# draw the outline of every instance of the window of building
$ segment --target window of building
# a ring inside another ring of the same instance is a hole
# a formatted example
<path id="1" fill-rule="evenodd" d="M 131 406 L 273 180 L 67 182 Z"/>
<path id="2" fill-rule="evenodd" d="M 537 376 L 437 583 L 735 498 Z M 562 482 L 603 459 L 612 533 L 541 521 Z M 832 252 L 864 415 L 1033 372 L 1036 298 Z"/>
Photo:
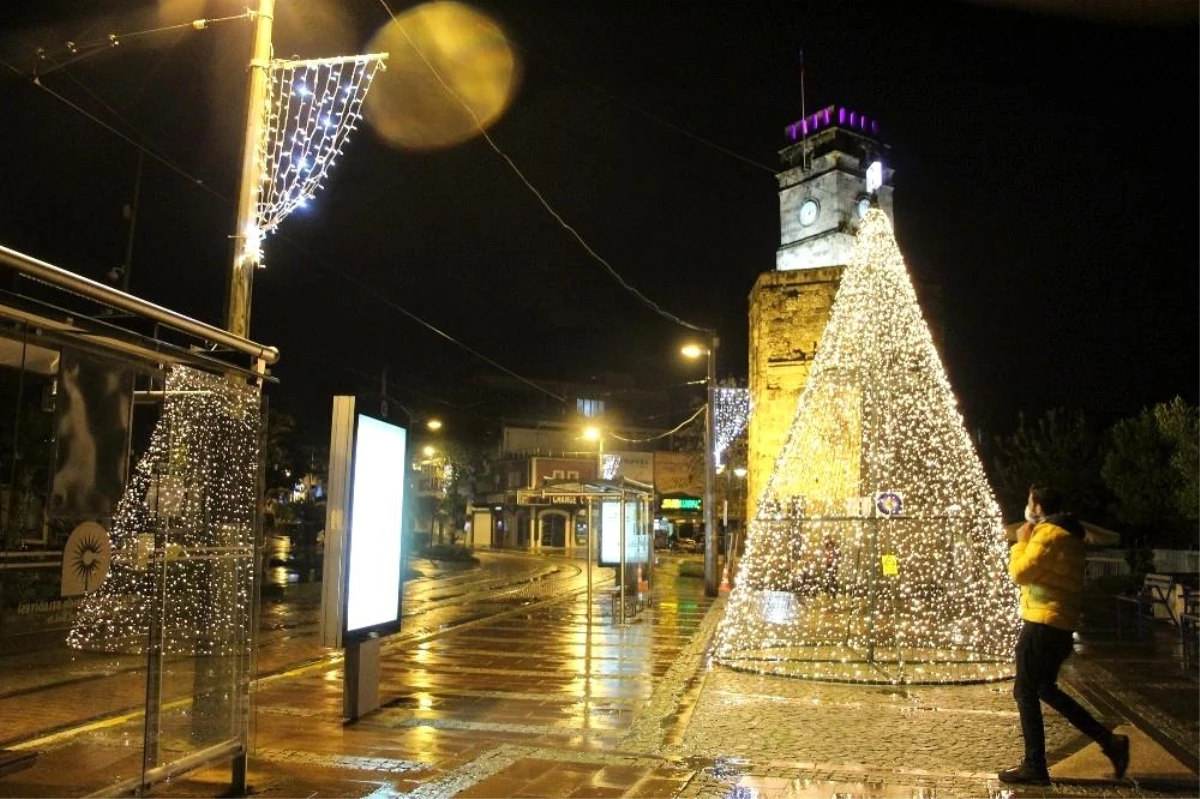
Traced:
<path id="1" fill-rule="evenodd" d="M 577 398 L 576 402 L 578 411 L 580 415 L 586 418 L 592 418 L 604 415 L 604 401 L 599 399 Z"/>

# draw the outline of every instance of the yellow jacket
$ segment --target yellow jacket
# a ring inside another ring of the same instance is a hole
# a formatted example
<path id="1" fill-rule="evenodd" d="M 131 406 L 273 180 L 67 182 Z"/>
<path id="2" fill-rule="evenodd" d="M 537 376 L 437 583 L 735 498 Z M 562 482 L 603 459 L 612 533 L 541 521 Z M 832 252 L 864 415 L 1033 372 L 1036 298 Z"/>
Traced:
<path id="1" fill-rule="evenodd" d="M 1073 516 L 1063 514 L 1038 522 L 1028 542 L 1019 542 L 1010 551 L 1009 575 L 1021 588 L 1020 610 L 1022 619 L 1067 630 L 1077 630 L 1080 620 L 1086 551 L 1082 526 Z"/>

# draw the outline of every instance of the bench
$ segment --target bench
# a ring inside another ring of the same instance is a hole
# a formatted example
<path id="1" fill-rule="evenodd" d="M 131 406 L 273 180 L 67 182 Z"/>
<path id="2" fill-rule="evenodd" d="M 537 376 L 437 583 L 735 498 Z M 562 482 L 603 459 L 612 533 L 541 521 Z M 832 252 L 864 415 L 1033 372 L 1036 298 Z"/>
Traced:
<path id="1" fill-rule="evenodd" d="M 1139 636 L 1146 631 L 1146 622 L 1159 618 L 1166 618 L 1177 627 L 1181 627 L 1181 621 L 1173 604 L 1175 579 L 1172 575 L 1149 573 L 1145 576 L 1141 589 L 1134 595 L 1116 595 L 1116 624 L 1118 639 L 1122 632 L 1124 611 L 1132 609 L 1136 622 Z M 1165 615 L 1156 614 L 1157 607 L 1165 611 Z"/>

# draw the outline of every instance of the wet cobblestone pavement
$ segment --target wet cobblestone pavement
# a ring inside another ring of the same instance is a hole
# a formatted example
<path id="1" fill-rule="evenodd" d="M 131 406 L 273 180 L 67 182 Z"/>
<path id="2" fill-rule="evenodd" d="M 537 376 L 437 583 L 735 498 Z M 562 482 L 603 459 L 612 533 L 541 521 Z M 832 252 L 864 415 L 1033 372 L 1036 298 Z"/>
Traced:
<path id="1" fill-rule="evenodd" d="M 1046 714 L 1048 747 L 1055 781 L 1049 788 L 1001 790 L 994 772 L 1021 759 L 1020 733 L 1010 684 L 896 687 L 839 685 L 741 673 L 709 664 L 708 649 L 725 601 L 704 598 L 700 579 L 679 577 L 673 561 L 660 568 L 653 605 L 623 626 L 613 623 L 607 598 L 595 597 L 590 621 L 583 596 L 547 602 L 546 588 L 531 584 L 523 601 L 535 603 L 455 628 L 391 642 L 384 647 L 380 693 L 384 708 L 351 724 L 342 720 L 342 673 L 335 659 L 261 679 L 254 697 L 254 734 L 248 781 L 254 797 L 305 797 L 650 797 L 757 799 L 820 797 L 1197 796 L 1200 792 L 1196 774 L 1198 696 L 1196 675 L 1182 674 L 1166 640 L 1090 642 L 1064 673 L 1068 691 L 1134 740 L 1130 780 L 1109 782 L 1107 758 L 1051 711 Z M 228 784 L 228 769 L 208 769 L 158 786 L 153 796 L 219 796 Z M 136 731 L 129 724 L 87 732 L 88 758 L 103 768 L 105 749 L 115 761 Z M 24 782 L 27 793 L 11 793 L 14 783 L 0 780 L 0 795 L 56 795 L 53 783 Z M 70 758 L 81 736 L 46 745 L 45 758 Z"/>

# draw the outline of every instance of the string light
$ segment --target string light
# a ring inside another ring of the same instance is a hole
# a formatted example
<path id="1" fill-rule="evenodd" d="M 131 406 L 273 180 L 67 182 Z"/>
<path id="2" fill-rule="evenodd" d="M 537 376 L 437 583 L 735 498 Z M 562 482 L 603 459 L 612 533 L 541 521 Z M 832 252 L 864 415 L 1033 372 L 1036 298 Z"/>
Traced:
<path id="1" fill-rule="evenodd" d="M 1007 553 L 1000 512 L 958 408 L 885 213 L 872 209 L 864 219 L 787 438 L 748 529 L 746 550 L 719 634 L 716 660 L 741 670 L 836 681 L 882 683 L 974 682 L 1009 678 L 1017 628 L 1017 593 L 1006 574 Z"/>
<path id="2" fill-rule="evenodd" d="M 269 73 L 269 90 L 264 111 L 267 121 L 258 149 L 260 173 L 254 231 L 248 233 L 259 246 L 251 251 L 253 260 L 261 265 L 261 240 L 274 231 L 292 211 L 305 205 L 323 186 L 323 182 L 362 117 L 361 106 L 375 74 L 384 67 L 385 53 L 338 58 L 301 61 L 271 61 Z"/>
<path id="3" fill-rule="evenodd" d="M 721 466 L 723 454 L 745 428 L 748 422 L 751 406 L 749 392 L 747 388 L 727 387 L 718 386 L 713 390 L 714 406 L 714 450 L 715 466 Z"/>
<path id="4" fill-rule="evenodd" d="M 118 504 L 113 521 L 110 575 L 97 591 L 84 597 L 66 643 L 76 649 L 143 653 L 158 645 L 164 654 L 243 655 L 249 643 L 254 572 L 254 529 L 260 412 L 259 393 L 250 387 L 233 385 L 228 379 L 177 365 L 167 374 L 163 412 L 154 430 L 148 450 L 140 460 Z M 160 626 L 162 643 L 154 644 L 150 634 Z"/>

